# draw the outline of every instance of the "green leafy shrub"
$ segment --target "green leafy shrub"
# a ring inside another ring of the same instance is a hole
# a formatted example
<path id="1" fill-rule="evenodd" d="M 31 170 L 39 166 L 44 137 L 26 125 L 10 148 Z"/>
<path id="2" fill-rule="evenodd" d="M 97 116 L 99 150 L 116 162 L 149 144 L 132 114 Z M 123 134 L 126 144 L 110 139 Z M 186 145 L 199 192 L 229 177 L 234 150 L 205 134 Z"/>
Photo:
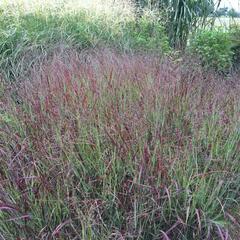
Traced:
<path id="1" fill-rule="evenodd" d="M 220 29 L 214 30 L 204 30 L 196 34 L 196 36 L 191 39 L 190 47 L 190 51 L 198 57 L 199 57 L 203 65 L 208 68 L 212 68 L 218 71 L 226 71 L 231 67 L 232 63 L 233 52 L 231 48 L 231 41 L 230 34 Z"/>
<path id="2" fill-rule="evenodd" d="M 139 19 L 137 23 L 135 21 L 129 22 L 124 29 L 125 38 L 129 40 L 130 42 L 130 47 L 133 49 L 142 49 L 153 50 L 159 52 L 159 51 L 165 53 L 170 51 L 170 48 L 168 38 L 163 25 L 156 19 L 151 19 L 150 17 L 144 16 L 143 17 Z"/>
<path id="3" fill-rule="evenodd" d="M 233 62 L 234 66 L 239 67 L 240 63 L 240 25 L 236 24 L 230 26 L 230 33 L 232 44 L 232 50 L 234 55 L 233 58 Z"/>

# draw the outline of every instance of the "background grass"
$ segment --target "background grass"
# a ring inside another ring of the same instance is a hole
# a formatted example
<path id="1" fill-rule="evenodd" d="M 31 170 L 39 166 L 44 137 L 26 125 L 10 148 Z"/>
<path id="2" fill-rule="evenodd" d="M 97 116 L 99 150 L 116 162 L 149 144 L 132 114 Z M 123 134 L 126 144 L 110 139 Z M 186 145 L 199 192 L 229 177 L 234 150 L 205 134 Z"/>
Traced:
<path id="1" fill-rule="evenodd" d="M 136 23 L 134 14 L 129 3 L 128 8 L 123 3 L 116 6 L 110 3 L 104 8 L 101 6 L 107 4 L 100 1 L 92 5 L 74 2 L 63 1 L 62 4 L 56 2 L 52 6 L 47 4 L 43 5 L 32 2 L 33 5 L 18 1 L 14 7 L 8 4 L 1 6 L 0 23 L 0 64 L 2 73 L 10 77 L 14 78 L 27 71 L 29 65 L 33 64 L 40 58 L 50 54 L 59 45 L 73 47 L 79 50 L 88 48 L 107 47 L 113 47 L 123 51 L 146 50 L 162 54 L 169 53 L 170 49 L 166 33 L 163 26 L 156 17 L 146 14 Z M 120 13 L 120 8 L 125 10 Z M 95 5 L 95 12 L 93 9 Z"/>

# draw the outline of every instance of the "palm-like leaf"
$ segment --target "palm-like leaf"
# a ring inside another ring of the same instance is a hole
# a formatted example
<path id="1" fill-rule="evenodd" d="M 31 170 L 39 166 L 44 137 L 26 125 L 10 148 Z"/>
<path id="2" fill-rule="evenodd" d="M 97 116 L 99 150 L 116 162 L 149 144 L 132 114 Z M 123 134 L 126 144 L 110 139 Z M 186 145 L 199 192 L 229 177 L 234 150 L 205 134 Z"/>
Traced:
<path id="1" fill-rule="evenodd" d="M 160 10 L 165 12 L 167 18 L 166 24 L 166 28 L 168 32 L 171 45 L 178 48 L 184 48 L 185 46 L 190 32 L 195 30 L 199 24 L 204 26 L 209 16 L 214 10 L 215 7 L 214 0 L 135 0 L 137 6 L 146 7 L 144 6 L 156 7 Z M 221 0 L 219 0 L 217 4 L 218 6 Z"/>

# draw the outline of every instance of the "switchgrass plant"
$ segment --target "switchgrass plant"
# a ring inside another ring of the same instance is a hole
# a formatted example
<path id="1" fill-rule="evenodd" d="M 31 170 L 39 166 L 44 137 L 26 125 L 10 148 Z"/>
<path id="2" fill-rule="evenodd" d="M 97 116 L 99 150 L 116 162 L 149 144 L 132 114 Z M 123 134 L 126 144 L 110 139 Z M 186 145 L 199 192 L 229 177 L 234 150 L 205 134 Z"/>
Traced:
<path id="1" fill-rule="evenodd" d="M 240 239 L 239 195 L 240 178 L 239 171 L 240 151 L 239 92 L 239 76 L 233 76 L 227 81 L 204 71 L 192 64 L 174 64 L 167 59 L 160 59 L 153 55 L 118 53 L 106 49 L 79 53 L 73 50 L 59 51 L 32 68 L 28 77 L 10 86 L 4 81 L 1 82 L 0 105 L 0 239 L 166 239 Z"/>

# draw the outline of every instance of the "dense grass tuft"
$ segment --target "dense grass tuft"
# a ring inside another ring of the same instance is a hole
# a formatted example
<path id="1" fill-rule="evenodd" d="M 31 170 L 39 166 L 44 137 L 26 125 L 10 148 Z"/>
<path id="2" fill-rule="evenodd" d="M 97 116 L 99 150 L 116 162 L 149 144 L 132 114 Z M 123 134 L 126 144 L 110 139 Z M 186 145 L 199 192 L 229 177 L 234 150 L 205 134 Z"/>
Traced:
<path id="1" fill-rule="evenodd" d="M 1 81 L 0 104 L 0 235 L 2 239 L 153 239 L 238 239 L 240 235 L 239 228 L 239 188 L 240 184 L 239 169 L 240 151 L 239 108 L 239 76 L 233 77 L 227 81 L 193 66 L 173 64 L 167 59 L 161 60 L 153 55 L 129 54 L 120 54 L 106 49 L 101 51 L 78 53 L 70 50 L 56 53 L 32 68 L 29 78 L 10 86 Z"/>
<path id="2" fill-rule="evenodd" d="M 7 0 L 0 3 L 0 240 L 37 239 L 69 239 L 99 240 L 112 239 L 175 240 L 210 239 L 233 240 L 240 239 L 240 208 L 239 204 L 240 168 L 240 90 L 239 73 L 229 72 L 220 76 L 212 69 L 202 67 L 192 58 L 170 49 L 163 17 L 158 13 L 145 9 L 140 18 L 136 18 L 136 13 L 130 1 L 100 0 L 81 1 L 77 0 Z M 227 48 L 232 57 L 233 50 L 237 69 L 238 50 L 237 29 L 231 30 L 231 49 L 217 44 L 214 49 L 200 49 L 201 60 L 212 60 L 214 64 L 223 63 L 223 68 L 228 67 Z M 219 53 L 223 59 L 218 60 Z"/>

